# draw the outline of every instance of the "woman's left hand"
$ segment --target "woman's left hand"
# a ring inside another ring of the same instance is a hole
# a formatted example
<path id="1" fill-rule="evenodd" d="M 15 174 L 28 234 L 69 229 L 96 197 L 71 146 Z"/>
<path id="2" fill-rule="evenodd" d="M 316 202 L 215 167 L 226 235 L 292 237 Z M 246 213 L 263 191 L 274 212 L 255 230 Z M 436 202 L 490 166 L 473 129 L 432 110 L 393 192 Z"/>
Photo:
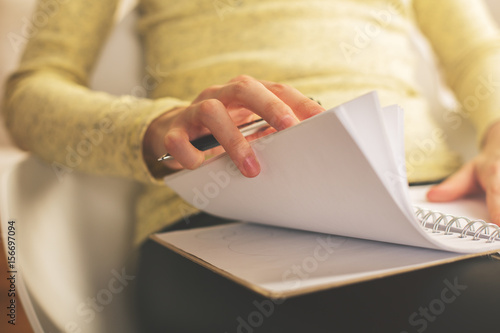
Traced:
<path id="1" fill-rule="evenodd" d="M 427 194 L 428 200 L 432 202 L 446 202 L 455 200 L 472 194 L 485 193 L 488 210 L 490 217 L 490 222 L 500 225 L 500 122 L 496 122 L 490 129 L 486 135 L 484 145 L 479 154 L 455 173 L 440 184 L 431 188 Z"/>

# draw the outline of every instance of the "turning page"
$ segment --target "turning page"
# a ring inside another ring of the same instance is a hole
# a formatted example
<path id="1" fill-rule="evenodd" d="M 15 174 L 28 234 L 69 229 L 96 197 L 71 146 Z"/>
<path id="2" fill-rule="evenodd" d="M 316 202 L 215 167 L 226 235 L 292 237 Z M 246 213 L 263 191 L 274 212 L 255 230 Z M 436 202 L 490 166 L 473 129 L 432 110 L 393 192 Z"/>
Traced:
<path id="1" fill-rule="evenodd" d="M 390 143 L 386 130 L 390 122 L 398 124 L 398 120 L 386 115 L 382 116 L 376 93 L 371 93 L 308 119 L 291 128 L 256 140 L 251 142 L 263 169 L 258 176 L 250 179 L 242 176 L 226 154 L 218 156 L 196 170 L 185 170 L 165 178 L 165 182 L 188 202 L 198 208 L 214 215 L 232 219 L 324 233 L 463 253 L 490 251 L 500 246 L 485 240 L 467 242 L 455 235 L 433 232 L 423 228 L 414 216 L 414 209 L 408 200 L 406 177 L 397 163 L 402 157 L 393 155 L 400 145 Z M 359 128 L 364 116 L 370 126 Z M 392 112 L 393 116 L 399 117 L 398 112 Z"/>

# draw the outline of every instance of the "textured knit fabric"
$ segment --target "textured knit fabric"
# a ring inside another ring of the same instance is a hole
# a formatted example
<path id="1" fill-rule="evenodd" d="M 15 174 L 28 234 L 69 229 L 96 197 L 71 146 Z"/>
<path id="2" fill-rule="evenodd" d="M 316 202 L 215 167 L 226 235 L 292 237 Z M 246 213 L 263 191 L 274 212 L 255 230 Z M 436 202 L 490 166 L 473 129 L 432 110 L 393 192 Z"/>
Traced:
<path id="1" fill-rule="evenodd" d="M 176 106 L 185 105 L 207 86 L 223 83 L 240 74 L 247 74 L 257 78 L 287 83 L 330 108 L 369 91 L 378 90 L 382 104 L 400 104 L 405 110 L 405 140 L 409 181 L 427 181 L 441 179 L 457 169 L 461 161 L 447 147 L 443 133 L 432 118 L 428 105 L 415 78 L 416 61 L 409 37 L 412 27 L 418 25 L 433 45 L 449 84 L 464 107 L 461 117 L 473 119 L 479 142 L 490 125 L 500 119 L 500 94 L 496 93 L 500 76 L 500 40 L 498 31 L 480 0 L 294 0 L 241 0 L 237 1 L 215 0 L 142 0 L 139 7 L 141 16 L 138 27 L 145 54 L 145 79 L 141 83 L 150 96 L 115 96 L 87 89 L 89 77 L 112 26 L 117 0 L 41 0 L 38 10 L 43 11 L 57 3 L 50 20 L 30 39 L 19 68 L 8 82 L 4 112 L 13 137 L 20 147 L 32 151 L 50 163 L 60 178 L 74 170 L 131 178 L 144 182 L 144 191 L 137 201 L 137 243 L 141 242 L 148 234 L 196 211 L 153 177 L 151 170 L 161 168 L 160 164 L 143 159 L 142 142 L 145 131 L 153 119 Z"/>

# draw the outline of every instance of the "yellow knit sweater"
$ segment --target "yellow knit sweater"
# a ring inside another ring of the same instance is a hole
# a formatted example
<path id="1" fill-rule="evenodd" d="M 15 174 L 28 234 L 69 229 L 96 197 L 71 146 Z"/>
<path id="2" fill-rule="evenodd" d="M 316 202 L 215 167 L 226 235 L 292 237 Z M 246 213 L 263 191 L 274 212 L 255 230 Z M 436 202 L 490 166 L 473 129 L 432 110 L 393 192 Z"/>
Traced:
<path id="1" fill-rule="evenodd" d="M 43 12 L 52 7 L 51 18 L 30 40 L 18 69 L 8 81 L 4 111 L 8 127 L 18 145 L 35 153 L 50 163 L 59 177 L 75 170 L 132 178 L 144 183 L 144 191 L 137 201 L 137 243 L 141 242 L 148 234 L 196 211 L 153 177 L 150 170 L 159 167 L 154 161 L 145 161 L 142 154 L 142 140 L 146 129 L 154 118 L 174 107 L 188 103 L 202 90 L 210 85 L 223 83 L 240 74 L 248 74 L 257 78 L 287 83 L 320 101 L 329 108 L 372 90 L 378 90 L 383 104 L 399 104 L 405 109 L 407 166 L 410 181 L 425 181 L 443 178 L 458 168 L 459 160 L 447 147 L 441 132 L 433 120 L 415 79 L 415 57 L 409 41 L 411 26 L 417 24 L 433 45 L 450 86 L 464 107 L 463 117 L 472 119 L 480 140 L 490 125 L 500 118 L 500 94 L 496 92 L 500 79 L 500 40 L 498 31 L 480 0 L 271 0 L 142 0 L 139 8 L 141 15 L 138 27 L 145 53 L 145 74 L 141 91 L 148 90 L 149 96 L 115 96 L 87 89 L 89 77 L 113 23 L 117 0 L 41 0 L 38 10 Z"/>

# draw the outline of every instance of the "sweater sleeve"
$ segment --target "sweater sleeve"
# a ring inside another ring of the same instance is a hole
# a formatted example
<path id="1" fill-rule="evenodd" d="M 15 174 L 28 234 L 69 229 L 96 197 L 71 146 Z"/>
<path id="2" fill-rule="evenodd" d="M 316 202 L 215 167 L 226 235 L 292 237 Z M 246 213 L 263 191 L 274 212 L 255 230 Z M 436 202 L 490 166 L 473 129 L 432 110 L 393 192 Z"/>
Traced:
<path id="1" fill-rule="evenodd" d="M 148 165 L 157 165 L 144 161 L 142 150 L 143 136 L 151 121 L 168 110 L 187 103 L 174 98 L 147 99 L 130 96 L 115 96 L 102 92 L 93 91 L 88 88 L 89 76 L 98 58 L 101 48 L 113 26 L 117 0 L 73 0 L 58 3 L 46 24 L 37 31 L 28 42 L 19 67 L 8 80 L 3 111 L 7 125 L 15 142 L 22 148 L 33 152 L 51 164 L 58 177 L 74 170 L 131 178 L 145 182 L 156 182 Z M 40 0 L 37 12 L 54 5 L 52 0 Z"/>
<path id="2" fill-rule="evenodd" d="M 478 142 L 481 143 L 487 131 L 492 124 L 500 120 L 500 65 L 500 36 L 499 31 L 486 6 L 482 0 L 414 0 L 414 7 L 418 24 L 431 43 L 439 59 L 448 83 L 455 94 L 462 107 L 461 114 L 463 118 L 470 118 L 476 129 Z"/>

